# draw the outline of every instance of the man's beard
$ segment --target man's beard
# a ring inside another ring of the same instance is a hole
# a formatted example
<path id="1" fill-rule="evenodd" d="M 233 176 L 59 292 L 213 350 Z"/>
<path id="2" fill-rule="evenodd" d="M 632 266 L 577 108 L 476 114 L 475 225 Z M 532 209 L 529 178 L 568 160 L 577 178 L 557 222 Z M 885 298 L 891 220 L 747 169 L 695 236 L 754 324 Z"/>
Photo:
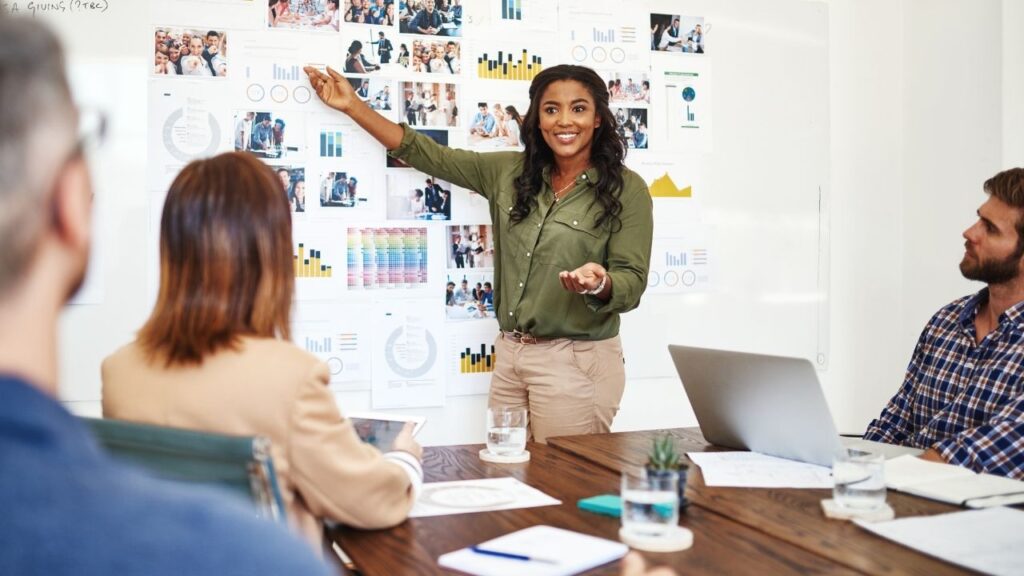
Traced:
<path id="1" fill-rule="evenodd" d="M 989 261 L 980 261 L 976 257 L 972 260 L 966 255 L 959 265 L 962 275 L 969 280 L 980 281 L 990 285 L 995 284 L 1002 284 L 1015 279 L 1019 273 L 1019 262 L 1023 252 L 1019 249 L 1005 259 Z"/>

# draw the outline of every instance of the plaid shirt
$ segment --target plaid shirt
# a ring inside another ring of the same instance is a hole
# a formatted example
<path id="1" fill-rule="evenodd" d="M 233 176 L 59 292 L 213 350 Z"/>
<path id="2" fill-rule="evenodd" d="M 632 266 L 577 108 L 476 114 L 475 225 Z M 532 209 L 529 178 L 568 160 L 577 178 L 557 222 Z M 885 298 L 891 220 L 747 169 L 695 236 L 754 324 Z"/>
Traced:
<path id="1" fill-rule="evenodd" d="M 869 424 L 864 439 L 937 450 L 946 461 L 975 470 L 1024 480 L 1024 330 L 1024 302 L 1018 303 L 999 316 L 999 325 L 980 342 L 976 342 L 975 320 L 979 306 L 987 300 L 989 291 L 986 287 L 975 295 L 958 299 L 935 314 L 923 331 L 914 351 L 902 386 L 877 419 Z"/>

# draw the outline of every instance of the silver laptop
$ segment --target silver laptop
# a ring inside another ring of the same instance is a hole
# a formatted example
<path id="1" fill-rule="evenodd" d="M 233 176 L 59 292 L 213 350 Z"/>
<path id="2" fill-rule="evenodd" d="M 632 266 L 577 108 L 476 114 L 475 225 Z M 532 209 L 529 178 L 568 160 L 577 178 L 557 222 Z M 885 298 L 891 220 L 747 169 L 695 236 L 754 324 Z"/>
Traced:
<path id="1" fill-rule="evenodd" d="M 783 357 L 670 345 L 669 350 L 704 437 L 712 444 L 751 451 L 831 467 L 833 456 L 846 445 L 870 452 L 882 452 L 888 459 L 898 455 L 921 453 L 917 449 L 866 441 L 858 438 L 840 438 L 837 432 L 813 365 L 806 359 Z"/>

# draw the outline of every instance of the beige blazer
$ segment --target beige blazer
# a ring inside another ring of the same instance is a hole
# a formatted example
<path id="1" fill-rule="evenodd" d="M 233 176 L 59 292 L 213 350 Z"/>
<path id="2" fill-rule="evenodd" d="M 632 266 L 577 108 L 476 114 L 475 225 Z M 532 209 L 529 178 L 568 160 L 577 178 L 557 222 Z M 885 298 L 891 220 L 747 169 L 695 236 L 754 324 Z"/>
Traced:
<path id="1" fill-rule="evenodd" d="M 221 351 L 204 359 L 201 365 L 168 367 L 148 362 L 138 343 L 129 344 L 105 359 L 102 365 L 102 404 L 104 417 L 238 435 L 262 435 L 270 439 L 277 476 L 290 521 L 319 551 L 322 535 L 320 519 L 328 519 L 361 528 L 385 528 L 404 521 L 414 501 L 411 477 L 401 464 L 384 457 L 378 450 L 360 440 L 349 421 L 343 419 L 328 388 L 329 374 L 326 364 L 288 342 L 270 339 L 244 338 L 238 351 Z"/>

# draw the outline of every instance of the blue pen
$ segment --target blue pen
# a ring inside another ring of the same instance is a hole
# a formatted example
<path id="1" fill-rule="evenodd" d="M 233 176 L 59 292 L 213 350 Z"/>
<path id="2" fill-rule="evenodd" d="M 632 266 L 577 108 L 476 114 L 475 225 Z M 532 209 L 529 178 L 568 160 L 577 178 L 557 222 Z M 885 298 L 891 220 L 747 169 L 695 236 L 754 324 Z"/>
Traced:
<path id="1" fill-rule="evenodd" d="M 513 560 L 538 562 L 550 564 L 558 564 L 557 560 L 519 554 L 488 549 L 478 546 L 472 546 L 469 550 L 479 554 L 504 558 Z"/>

